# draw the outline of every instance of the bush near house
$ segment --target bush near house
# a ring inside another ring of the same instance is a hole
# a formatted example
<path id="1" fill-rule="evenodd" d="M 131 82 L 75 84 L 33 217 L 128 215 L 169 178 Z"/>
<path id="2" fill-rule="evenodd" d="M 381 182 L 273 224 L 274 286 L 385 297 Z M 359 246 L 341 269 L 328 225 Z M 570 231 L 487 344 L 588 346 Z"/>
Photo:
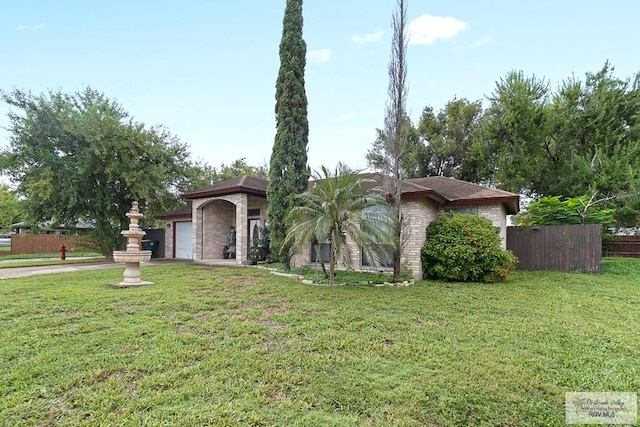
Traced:
<path id="1" fill-rule="evenodd" d="M 445 213 L 427 227 L 427 237 L 421 252 L 423 271 L 425 278 L 449 281 L 494 283 L 506 279 L 510 269 L 516 265 L 518 259 L 510 252 L 502 249 L 497 227 L 493 226 L 489 220 L 474 214 Z"/>

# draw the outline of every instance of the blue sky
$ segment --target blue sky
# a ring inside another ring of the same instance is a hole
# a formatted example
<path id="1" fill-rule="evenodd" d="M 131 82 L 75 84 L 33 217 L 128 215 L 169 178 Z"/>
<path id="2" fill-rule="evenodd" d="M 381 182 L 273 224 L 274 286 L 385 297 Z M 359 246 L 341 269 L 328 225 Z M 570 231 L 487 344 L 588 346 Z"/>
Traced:
<path id="1" fill-rule="evenodd" d="M 0 9 L 0 90 L 10 90 L 14 87 L 38 93 L 51 89 L 74 93 L 87 85 L 118 101 L 135 119 L 148 125 L 163 124 L 189 146 L 193 157 L 215 166 L 245 157 L 250 165 L 268 163 L 275 133 L 274 105 L 275 82 L 279 64 L 278 54 L 285 0 L 252 0 L 241 2 L 213 0 L 8 1 L 4 0 Z M 443 0 L 408 0 L 408 14 L 412 41 L 408 50 L 409 112 L 416 123 L 425 105 L 440 109 L 454 97 L 476 100 L 491 94 L 497 80 L 513 69 L 548 79 L 554 87 L 573 73 L 582 78 L 586 72 L 597 72 L 608 59 L 618 77 L 627 78 L 640 70 L 640 32 L 638 28 L 640 2 L 629 0 L 564 0 L 527 2 L 500 0 L 457 1 Z M 366 167 L 365 155 L 376 136 L 375 129 L 383 126 L 391 35 L 390 26 L 396 0 L 306 0 L 304 6 L 304 35 L 308 50 L 306 81 L 310 123 L 309 162 L 314 170 L 323 164 L 332 168 L 339 160 L 357 169 Z M 0 104 L 0 127 L 8 124 L 6 104 Z M 0 147 L 8 145 L 8 133 L 0 129 Z"/>

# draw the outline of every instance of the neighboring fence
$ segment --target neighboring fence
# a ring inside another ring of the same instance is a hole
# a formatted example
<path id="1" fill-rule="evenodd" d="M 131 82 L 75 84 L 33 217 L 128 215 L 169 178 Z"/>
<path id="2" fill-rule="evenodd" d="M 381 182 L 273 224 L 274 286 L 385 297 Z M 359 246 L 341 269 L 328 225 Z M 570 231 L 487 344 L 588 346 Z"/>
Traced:
<path id="1" fill-rule="evenodd" d="M 58 252 L 61 245 L 64 244 L 68 252 L 92 250 L 86 248 L 83 242 L 86 237 L 69 235 L 55 234 L 13 234 L 11 237 L 11 254 L 36 254 L 53 253 Z M 156 256 L 162 257 L 164 253 L 164 229 L 147 229 L 142 241 L 149 240 L 157 243 L 155 250 Z"/>
<path id="2" fill-rule="evenodd" d="M 585 225 L 566 225 L 523 227 L 507 227 L 507 249 L 511 250 L 519 259 L 518 268 L 525 270 L 544 270 L 574 272 L 602 273 L 602 226 L 598 224 L 589 224 Z"/>
<path id="3" fill-rule="evenodd" d="M 64 244 L 68 252 L 78 251 L 82 251 L 81 238 L 72 235 L 50 234 L 14 234 L 11 238 L 11 254 L 36 254 L 53 253 L 58 252 L 61 245 Z"/>
<path id="4" fill-rule="evenodd" d="M 614 236 L 612 240 L 606 241 L 603 245 L 604 256 L 608 256 L 631 257 L 640 258 L 640 236 Z"/>

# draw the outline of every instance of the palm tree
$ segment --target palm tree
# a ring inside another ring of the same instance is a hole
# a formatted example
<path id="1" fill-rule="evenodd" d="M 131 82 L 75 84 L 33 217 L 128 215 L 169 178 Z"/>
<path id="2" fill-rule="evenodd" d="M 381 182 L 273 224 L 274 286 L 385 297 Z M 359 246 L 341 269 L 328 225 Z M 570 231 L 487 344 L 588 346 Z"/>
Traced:
<path id="1" fill-rule="evenodd" d="M 347 236 L 360 247 L 371 260 L 380 259 L 380 252 L 375 250 L 381 245 L 393 245 L 392 225 L 394 219 L 389 213 L 388 205 L 379 188 L 373 186 L 374 181 L 360 176 L 358 172 L 341 163 L 337 164 L 334 174 L 322 165 L 320 173 L 314 172 L 313 176 L 315 183 L 314 187 L 294 197 L 294 207 L 286 217 L 287 229 L 285 242 L 296 248 L 315 242 L 327 242 L 329 246 L 329 284 L 333 286 L 336 259 L 340 259 L 348 268 L 351 263 L 351 251 L 347 241 Z"/>

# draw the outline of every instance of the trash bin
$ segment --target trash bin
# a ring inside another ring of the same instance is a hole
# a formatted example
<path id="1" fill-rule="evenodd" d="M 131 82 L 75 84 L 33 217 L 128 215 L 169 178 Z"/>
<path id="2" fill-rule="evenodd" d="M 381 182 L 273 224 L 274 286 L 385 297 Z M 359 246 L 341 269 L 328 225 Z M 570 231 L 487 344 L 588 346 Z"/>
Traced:
<path id="1" fill-rule="evenodd" d="M 153 240 L 142 240 L 141 243 L 141 249 L 144 250 L 148 250 L 152 252 L 151 257 L 152 258 L 158 258 L 159 256 L 158 249 L 159 251 L 159 241 Z"/>

